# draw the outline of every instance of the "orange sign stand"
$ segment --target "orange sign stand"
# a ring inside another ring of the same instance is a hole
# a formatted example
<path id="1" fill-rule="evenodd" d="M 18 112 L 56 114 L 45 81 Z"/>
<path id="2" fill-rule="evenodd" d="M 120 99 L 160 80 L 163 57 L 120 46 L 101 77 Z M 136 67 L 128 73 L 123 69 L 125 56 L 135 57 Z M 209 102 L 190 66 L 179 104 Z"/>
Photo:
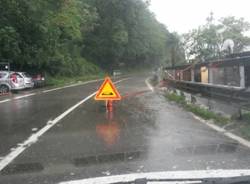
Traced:
<path id="1" fill-rule="evenodd" d="M 108 77 L 106 77 L 105 80 L 98 91 L 95 97 L 95 100 L 105 100 L 106 102 L 106 108 L 108 112 L 112 112 L 113 110 L 113 100 L 121 100 L 121 97 L 118 91 L 115 86 L 112 82 L 110 78 Z"/>

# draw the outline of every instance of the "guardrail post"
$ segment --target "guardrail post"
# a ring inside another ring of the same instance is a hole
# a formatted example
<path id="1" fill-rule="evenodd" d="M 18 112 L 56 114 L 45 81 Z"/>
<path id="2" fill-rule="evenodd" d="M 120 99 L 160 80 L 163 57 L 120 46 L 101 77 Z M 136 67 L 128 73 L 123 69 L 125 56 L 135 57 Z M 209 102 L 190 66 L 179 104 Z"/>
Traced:
<path id="1" fill-rule="evenodd" d="M 214 84 L 212 83 L 214 83 L 213 79 L 214 81 L 213 76 L 213 69 L 210 65 L 208 68 L 208 83 Z"/>
<path id="2" fill-rule="evenodd" d="M 191 68 L 191 81 L 194 82 L 195 82 L 195 73 L 193 68 Z"/>
<path id="3" fill-rule="evenodd" d="M 241 65 L 239 66 L 240 78 L 240 87 L 245 88 L 245 69 L 243 65 Z"/>
<path id="4" fill-rule="evenodd" d="M 242 119 L 242 111 L 240 106 L 238 110 L 238 115 L 239 115 L 238 117 L 241 121 Z"/>
<path id="5" fill-rule="evenodd" d="M 197 101 L 194 95 L 191 94 L 191 103 L 194 104 L 197 102 Z"/>

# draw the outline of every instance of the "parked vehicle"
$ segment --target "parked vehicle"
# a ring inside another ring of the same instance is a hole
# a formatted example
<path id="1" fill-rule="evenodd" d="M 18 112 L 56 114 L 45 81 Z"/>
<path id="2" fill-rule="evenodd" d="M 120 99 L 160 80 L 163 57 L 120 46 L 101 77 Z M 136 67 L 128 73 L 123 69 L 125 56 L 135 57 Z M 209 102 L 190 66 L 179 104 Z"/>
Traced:
<path id="1" fill-rule="evenodd" d="M 33 88 L 34 87 L 34 83 L 32 78 L 28 73 L 24 72 L 18 72 L 18 74 L 19 74 L 23 77 L 24 81 L 25 88 Z"/>
<path id="2" fill-rule="evenodd" d="M 20 90 L 27 88 L 25 86 L 24 78 L 17 72 L 0 71 L 0 93 L 7 93 L 11 91 Z"/>
<path id="3" fill-rule="evenodd" d="M 41 87 L 45 85 L 45 77 L 41 74 L 37 74 L 32 77 L 34 83 L 34 87 Z"/>

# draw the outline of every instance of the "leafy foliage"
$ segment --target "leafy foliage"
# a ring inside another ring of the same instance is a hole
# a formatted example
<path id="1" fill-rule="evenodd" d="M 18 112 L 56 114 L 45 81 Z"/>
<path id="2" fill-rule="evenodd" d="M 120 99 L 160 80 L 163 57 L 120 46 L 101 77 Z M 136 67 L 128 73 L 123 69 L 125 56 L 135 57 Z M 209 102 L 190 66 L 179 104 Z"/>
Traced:
<path id="1" fill-rule="evenodd" d="M 219 57 L 222 53 L 221 50 L 223 43 L 226 39 L 231 39 L 235 42 L 234 49 L 235 52 L 239 52 L 243 51 L 246 46 L 249 46 L 250 42 L 250 37 L 245 36 L 245 32 L 250 31 L 250 23 L 246 22 L 242 17 L 238 19 L 232 16 L 221 18 L 216 24 L 212 12 L 209 18 L 208 16 L 206 25 L 201 26 L 197 29 L 194 29 L 188 33 L 183 35 L 184 39 L 184 46 L 186 53 L 187 59 L 193 58 L 197 58 L 202 60 L 215 57 Z"/>
<path id="2" fill-rule="evenodd" d="M 13 0 L 0 0 L 0 63 L 2 59 L 11 61 L 12 69 L 19 70 L 42 71 L 47 72 L 52 75 L 65 75 L 69 76 L 86 73 L 85 68 L 93 67 L 92 72 L 96 71 L 97 66 L 107 70 L 110 70 L 123 64 L 127 67 L 153 66 L 163 64 L 171 61 L 170 57 L 175 57 L 175 61 L 183 59 L 182 55 L 179 52 L 180 48 L 175 46 L 178 42 L 171 43 L 168 38 L 172 36 L 164 26 L 157 22 L 154 16 L 148 9 L 149 2 L 140 0 L 128 0 L 124 1 L 116 0 Z M 171 47 L 175 47 L 175 54 L 171 56 Z"/>

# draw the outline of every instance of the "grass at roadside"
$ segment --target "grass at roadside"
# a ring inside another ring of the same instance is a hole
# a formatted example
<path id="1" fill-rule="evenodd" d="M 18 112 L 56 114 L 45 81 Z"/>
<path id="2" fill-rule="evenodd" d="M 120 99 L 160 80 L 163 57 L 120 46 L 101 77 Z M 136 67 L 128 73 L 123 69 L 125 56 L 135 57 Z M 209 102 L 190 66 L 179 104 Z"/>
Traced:
<path id="1" fill-rule="evenodd" d="M 99 78 L 103 78 L 105 75 L 102 73 L 98 75 L 88 75 L 82 76 L 68 77 L 64 77 L 60 76 L 56 77 L 48 77 L 46 81 L 46 86 L 60 87 L 68 84 L 71 84 L 79 82 L 83 82 L 89 80 L 97 79 Z"/>
<path id="2" fill-rule="evenodd" d="M 185 105 L 186 103 L 184 96 L 180 96 L 174 93 L 170 93 L 172 94 L 168 93 L 167 92 L 166 97 L 168 100 L 173 101 L 179 104 Z"/>
<path id="3" fill-rule="evenodd" d="M 242 113 L 242 118 L 241 122 L 238 122 L 242 124 L 241 125 L 238 129 L 237 132 L 245 138 L 249 140 L 250 140 L 250 113 L 244 113 L 243 115 Z"/>
<path id="4" fill-rule="evenodd" d="M 181 96 L 174 93 L 168 93 L 164 96 L 170 101 L 173 101 L 179 104 L 185 109 L 206 120 L 212 120 L 217 124 L 220 126 L 226 125 L 226 124 L 230 122 L 230 119 L 226 117 L 224 117 L 206 109 L 193 104 L 191 104 L 187 103 L 184 96 Z"/>
<path id="5" fill-rule="evenodd" d="M 240 128 L 239 131 L 239 132 L 242 137 L 247 139 L 250 140 L 250 124 L 246 124 Z"/>
<path id="6" fill-rule="evenodd" d="M 250 113 L 244 113 L 243 115 L 242 113 L 242 118 L 246 123 L 250 124 Z"/>

